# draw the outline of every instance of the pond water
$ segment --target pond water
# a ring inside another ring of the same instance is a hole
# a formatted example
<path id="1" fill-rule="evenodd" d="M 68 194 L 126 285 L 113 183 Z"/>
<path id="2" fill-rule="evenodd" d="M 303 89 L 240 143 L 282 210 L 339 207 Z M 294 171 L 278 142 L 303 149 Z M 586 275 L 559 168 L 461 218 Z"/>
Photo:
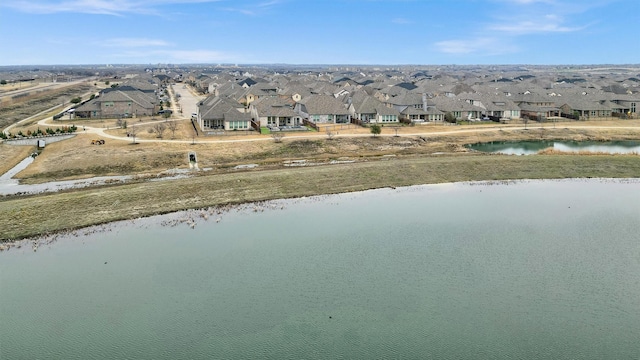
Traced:
<path id="1" fill-rule="evenodd" d="M 549 148 L 565 152 L 590 152 L 626 154 L 635 153 L 640 155 L 640 141 L 609 141 L 605 142 L 587 141 L 522 141 L 520 142 L 494 142 L 473 144 L 468 146 L 468 148 L 482 152 L 497 153 L 515 155 L 528 155 L 535 154 L 542 150 Z"/>
<path id="2" fill-rule="evenodd" d="M 250 359 L 329 358 L 362 359 L 382 358 L 493 359 L 638 359 L 640 350 L 640 180 L 573 180 L 433 185 L 283 201 L 247 206 L 221 213 L 211 210 L 194 211 L 114 224 L 75 232 L 33 251 L 29 244 L 0 253 L 0 359 Z"/>

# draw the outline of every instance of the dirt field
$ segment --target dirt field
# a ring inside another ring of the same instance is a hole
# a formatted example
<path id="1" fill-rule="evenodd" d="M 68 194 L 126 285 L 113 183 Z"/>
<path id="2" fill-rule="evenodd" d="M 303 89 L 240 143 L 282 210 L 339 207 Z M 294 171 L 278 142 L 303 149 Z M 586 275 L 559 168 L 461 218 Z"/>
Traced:
<path id="1" fill-rule="evenodd" d="M 86 83 L 84 84 L 73 85 L 66 88 L 59 89 L 45 90 L 32 94 L 21 96 L 15 99 L 4 99 L 0 108 L 0 130 L 21 120 L 57 105 L 61 105 L 68 102 L 72 97 L 80 96 L 94 88 L 93 85 Z"/>

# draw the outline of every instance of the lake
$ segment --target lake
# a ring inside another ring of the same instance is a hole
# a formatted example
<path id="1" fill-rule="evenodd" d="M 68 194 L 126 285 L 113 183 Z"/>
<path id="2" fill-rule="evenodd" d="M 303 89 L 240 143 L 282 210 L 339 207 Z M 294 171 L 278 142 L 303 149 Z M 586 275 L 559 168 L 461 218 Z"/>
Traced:
<path id="1" fill-rule="evenodd" d="M 106 225 L 67 234 L 33 251 L 31 243 L 0 253 L 0 354 L 2 359 L 304 359 L 329 358 L 360 359 L 384 358 L 491 359 L 638 359 L 640 353 L 640 180 L 588 180 L 441 184 L 253 204 L 223 211 L 199 210 Z"/>
<path id="2" fill-rule="evenodd" d="M 527 141 L 509 142 L 495 141 L 497 142 L 480 143 L 469 145 L 468 148 L 482 152 L 497 153 L 513 155 L 530 155 L 535 154 L 544 149 L 551 148 L 558 151 L 567 152 L 589 152 L 619 154 L 640 154 L 640 141 L 542 141 Z"/>

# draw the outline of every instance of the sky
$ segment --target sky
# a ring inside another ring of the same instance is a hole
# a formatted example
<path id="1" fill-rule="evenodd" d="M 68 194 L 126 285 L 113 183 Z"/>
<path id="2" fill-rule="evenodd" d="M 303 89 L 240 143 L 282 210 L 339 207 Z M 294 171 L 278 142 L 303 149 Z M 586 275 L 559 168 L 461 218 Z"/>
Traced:
<path id="1" fill-rule="evenodd" d="M 0 0 L 0 65 L 127 64 L 291 64 L 432 65 L 541 64 L 640 64 L 640 0 Z"/>

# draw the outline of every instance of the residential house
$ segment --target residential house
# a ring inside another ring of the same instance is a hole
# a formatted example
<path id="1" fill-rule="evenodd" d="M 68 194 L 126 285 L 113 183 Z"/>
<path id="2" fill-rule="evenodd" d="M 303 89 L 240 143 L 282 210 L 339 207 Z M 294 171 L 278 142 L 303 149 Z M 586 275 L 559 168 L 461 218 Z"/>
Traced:
<path id="1" fill-rule="evenodd" d="M 348 101 L 349 102 L 348 109 L 352 117 L 361 121 L 364 123 L 397 123 L 400 119 L 400 113 L 394 108 L 387 107 L 386 105 L 374 97 L 360 91 L 355 93 Z"/>
<path id="2" fill-rule="evenodd" d="M 294 109 L 300 116 L 314 123 L 350 123 L 350 114 L 344 104 L 334 97 L 330 95 L 312 95 L 297 102 Z"/>
<path id="3" fill-rule="evenodd" d="M 250 113 L 246 112 L 244 106 L 229 98 L 217 96 L 211 96 L 198 104 L 197 122 L 202 131 L 206 133 L 215 130 L 252 130 L 252 117 Z"/>
<path id="4" fill-rule="evenodd" d="M 483 109 L 478 117 L 484 119 L 489 116 L 492 120 L 507 119 L 516 119 L 520 118 L 520 109 L 517 104 L 504 95 L 473 93 L 463 93 L 457 96 L 460 99 L 464 100 L 473 105 Z"/>
<path id="5" fill-rule="evenodd" d="M 640 94 L 635 94 L 631 95 L 615 95 L 611 97 L 611 102 L 617 105 L 611 109 L 615 114 L 624 114 L 628 117 L 633 118 L 637 118 L 637 110 L 640 103 Z"/>
<path id="6" fill-rule="evenodd" d="M 302 117 L 294 111 L 295 102 L 290 99 L 286 99 L 278 97 L 264 97 L 257 100 L 251 104 L 250 109 L 253 118 L 259 121 L 260 127 L 302 126 Z"/>
<path id="7" fill-rule="evenodd" d="M 593 97 L 585 95 L 563 95 L 559 103 L 563 103 L 560 107 L 562 113 L 575 115 L 580 117 L 580 119 L 611 117 L 613 104 L 607 100 L 599 100 Z"/>
<path id="8" fill-rule="evenodd" d="M 143 116 L 150 116 L 156 114 L 159 108 L 156 104 L 156 100 L 153 95 L 144 93 L 139 90 L 128 87 L 121 88 L 105 89 L 100 95 L 89 101 L 76 107 L 74 111 L 74 116 L 82 118 L 123 118 Z"/>
<path id="9" fill-rule="evenodd" d="M 438 96 L 430 100 L 435 104 L 436 108 L 444 113 L 451 113 L 456 120 L 471 120 L 482 119 L 486 109 L 477 105 L 475 105 L 469 101 L 455 97 L 451 97 L 446 95 L 444 96 Z"/>
<path id="10" fill-rule="evenodd" d="M 524 91 L 526 92 L 513 95 L 513 100 L 521 110 L 521 116 L 525 116 L 532 119 L 535 119 L 551 117 L 559 117 L 561 114 L 561 109 L 557 106 L 555 101 L 552 97 L 529 91 Z"/>

